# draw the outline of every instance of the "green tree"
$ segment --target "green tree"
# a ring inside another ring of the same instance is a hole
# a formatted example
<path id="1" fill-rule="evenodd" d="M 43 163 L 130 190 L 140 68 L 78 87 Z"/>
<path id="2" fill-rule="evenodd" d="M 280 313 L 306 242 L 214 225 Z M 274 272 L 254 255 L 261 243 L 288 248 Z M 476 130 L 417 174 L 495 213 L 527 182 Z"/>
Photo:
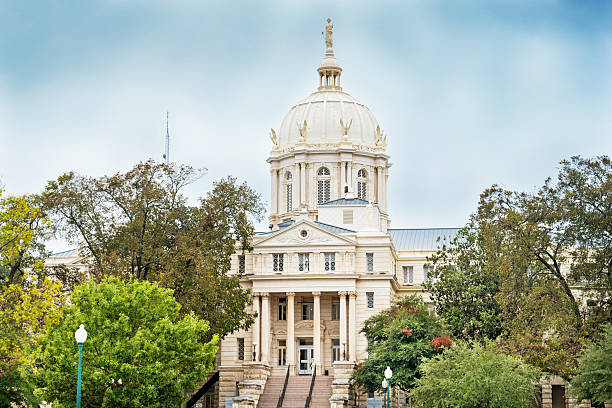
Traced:
<path id="1" fill-rule="evenodd" d="M 19 197 L 11 196 L 3 197 L 3 192 L 0 188 L 0 285 L 8 285 L 21 282 L 27 270 L 39 271 L 43 269 L 44 249 L 43 242 L 47 221 L 40 207 L 39 198 L 35 196 L 23 196 Z"/>
<path id="2" fill-rule="evenodd" d="M 76 393 L 76 383 L 78 350 L 74 338 L 74 331 L 83 323 L 89 334 L 83 348 L 82 398 L 84 407 L 161 407 L 178 406 L 184 399 L 185 391 L 195 388 L 211 368 L 217 348 L 217 334 L 208 343 L 203 341 L 209 329 L 208 323 L 190 314 L 180 318 L 179 313 L 180 306 L 175 300 L 171 290 L 162 288 L 155 283 L 136 281 L 127 284 L 114 276 L 97 283 L 92 281 L 77 287 L 71 296 L 71 305 L 65 307 L 59 321 L 46 330 L 44 347 L 35 379 L 40 388 L 40 397 L 58 407 L 73 406 Z"/>
<path id="3" fill-rule="evenodd" d="M 422 299 L 418 296 L 413 295 L 398 299 L 392 307 L 377 314 L 366 320 L 361 331 L 368 340 L 368 358 L 357 368 L 352 377 L 353 386 L 362 387 L 368 392 L 382 391 L 381 383 L 384 370 L 388 365 L 394 371 L 390 382 L 391 386 L 406 390 L 410 389 L 415 379 L 419 376 L 417 368 L 423 358 L 432 356 L 450 345 L 450 340 L 448 336 L 444 336 L 445 330 L 440 319 L 429 312 Z"/>
<path id="4" fill-rule="evenodd" d="M 612 324 L 603 325 L 602 337 L 596 342 L 589 345 L 584 349 L 579 357 L 579 363 L 578 374 L 571 380 L 572 392 L 579 400 L 585 399 L 589 399 L 600 404 L 608 403 L 612 402 Z"/>
<path id="5" fill-rule="evenodd" d="M 35 360 L 40 357 L 42 344 L 42 334 L 47 327 L 57 321 L 59 317 L 59 311 L 65 301 L 60 284 L 46 279 L 39 287 L 14 284 L 0 287 L 0 406 L 9 406 L 13 403 L 18 405 L 25 404 L 33 404 L 36 400 L 32 392 L 33 388 L 23 374 L 35 371 Z"/>
<path id="6" fill-rule="evenodd" d="M 491 342 L 484 346 L 477 342 L 472 345 L 464 342 L 455 345 L 438 355 L 423 361 L 419 368 L 422 377 L 415 380 L 415 386 L 410 394 L 416 404 L 423 407 L 442 408 L 450 407 L 457 408 L 470 408 L 474 407 L 491 408 L 531 408 L 539 385 L 540 371 L 518 360 L 495 351 L 495 347 Z"/>
<path id="7" fill-rule="evenodd" d="M 92 178 L 69 173 L 48 184 L 43 195 L 47 210 L 63 235 L 82 249 L 83 254 L 91 260 L 90 270 L 96 281 L 112 275 L 160 282 L 163 286 L 173 289 L 175 298 L 184 306 L 183 313 L 192 311 L 211 324 L 211 333 L 218 333 L 222 336 L 241 328 L 247 328 L 254 319 L 245 310 L 251 300 L 249 294 L 239 284 L 240 276 L 229 274 L 231 257 L 236 250 L 249 251 L 254 228 L 249 216 L 259 220 L 264 211 L 260 196 L 245 184 L 239 185 L 234 178 L 229 177 L 214 184 L 213 190 L 201 199 L 199 206 L 189 206 L 183 192 L 184 188 L 200 176 L 201 172 L 190 167 L 161 164 L 150 161 L 137 165 L 130 171 L 100 178 Z"/>
<path id="8" fill-rule="evenodd" d="M 484 251 L 487 246 L 483 241 L 488 237 L 477 233 L 472 226 L 468 225 L 459 231 L 458 235 L 447 245 L 443 245 L 431 259 L 435 267 L 432 273 L 432 279 L 424 284 L 430 292 L 432 300 L 438 315 L 445 320 L 455 338 L 468 340 L 496 339 L 502 332 L 501 309 L 496 298 L 499 293 L 499 278 L 496 268 L 496 256 Z"/>

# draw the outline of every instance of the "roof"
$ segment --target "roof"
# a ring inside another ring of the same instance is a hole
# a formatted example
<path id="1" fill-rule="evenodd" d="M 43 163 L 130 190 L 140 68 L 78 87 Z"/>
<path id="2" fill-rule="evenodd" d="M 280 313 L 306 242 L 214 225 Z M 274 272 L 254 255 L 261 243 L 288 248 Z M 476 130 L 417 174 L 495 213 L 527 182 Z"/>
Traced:
<path id="1" fill-rule="evenodd" d="M 391 238 L 396 250 L 437 250 L 444 242 L 448 243 L 456 236 L 460 228 L 427 228 L 423 229 L 388 229 L 387 233 Z"/>
<path id="2" fill-rule="evenodd" d="M 355 233 L 356 231 L 336 226 L 324 223 L 318 221 L 314 221 L 315 224 L 329 231 L 330 232 L 339 234 L 344 233 Z M 296 220 L 287 220 L 289 221 L 282 222 L 278 224 L 279 229 L 277 230 L 268 231 L 256 232 L 256 235 L 265 235 L 277 232 L 294 224 Z"/>
<path id="3" fill-rule="evenodd" d="M 72 249 L 60 252 L 54 253 L 50 256 L 53 258 L 71 257 L 75 257 L 79 256 L 79 250 L 75 248 L 76 249 Z"/>
<path id="4" fill-rule="evenodd" d="M 366 200 L 358 198 L 340 198 L 342 199 L 338 199 L 329 201 L 318 205 L 321 206 L 331 205 L 344 206 L 365 205 L 369 204 L 370 203 Z"/>

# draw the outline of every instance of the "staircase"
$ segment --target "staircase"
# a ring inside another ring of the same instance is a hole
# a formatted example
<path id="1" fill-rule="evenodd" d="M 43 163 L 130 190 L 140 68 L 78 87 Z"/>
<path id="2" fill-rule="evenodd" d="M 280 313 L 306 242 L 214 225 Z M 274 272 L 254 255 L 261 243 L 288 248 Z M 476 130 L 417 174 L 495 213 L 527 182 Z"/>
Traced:
<path id="1" fill-rule="evenodd" d="M 276 408 L 278 400 L 281 394 L 283 388 L 285 377 L 283 376 L 269 376 L 264 388 L 263 394 L 260 397 L 258 404 L 258 408 Z"/>
<path id="2" fill-rule="evenodd" d="M 324 407 L 329 408 L 330 404 L 329 400 L 332 395 L 332 387 L 333 377 L 327 376 L 323 376 L 317 375 L 315 379 L 315 384 L 313 390 L 311 403 L 309 408 L 322 408 Z"/>
<path id="3" fill-rule="evenodd" d="M 312 377 L 310 376 L 290 376 L 288 383 L 283 405 L 282 408 L 304 408 Z M 332 384 L 333 378 L 328 376 L 320 376 L 316 375 L 310 408 L 330 408 L 329 398 L 332 396 Z M 284 381 L 284 376 L 270 376 L 267 381 L 263 393 L 259 399 L 258 408 L 276 408 L 277 403 L 283 387 Z"/>

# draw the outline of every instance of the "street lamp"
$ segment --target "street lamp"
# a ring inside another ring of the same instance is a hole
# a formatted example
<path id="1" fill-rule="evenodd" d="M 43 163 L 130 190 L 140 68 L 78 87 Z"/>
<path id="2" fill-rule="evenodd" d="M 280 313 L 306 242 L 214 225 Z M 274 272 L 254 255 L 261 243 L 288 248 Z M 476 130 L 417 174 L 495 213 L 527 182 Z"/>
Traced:
<path id="1" fill-rule="evenodd" d="M 384 372 L 385 380 L 384 378 L 383 383 L 387 385 L 386 387 L 387 397 L 387 402 L 386 407 L 389 408 L 389 394 L 390 384 L 390 380 L 392 376 L 392 371 L 391 369 L 388 365 Z"/>
<path id="2" fill-rule="evenodd" d="M 385 398 L 387 398 L 387 395 L 388 383 L 386 379 L 383 379 L 381 384 L 383 389 L 385 393 Z"/>
<path id="3" fill-rule="evenodd" d="M 77 343 L 79 352 L 78 359 L 78 368 L 77 391 L 77 395 L 76 408 L 81 408 L 81 365 L 82 349 L 83 345 L 87 338 L 87 333 L 82 323 L 75 333 L 75 339 Z"/>
<path id="4" fill-rule="evenodd" d="M 257 342 L 253 342 L 253 361 L 256 361 L 256 348 Z"/>
<path id="5" fill-rule="evenodd" d="M 346 343 L 344 340 L 342 343 L 343 353 L 342 360 L 345 361 L 346 361 Z"/>

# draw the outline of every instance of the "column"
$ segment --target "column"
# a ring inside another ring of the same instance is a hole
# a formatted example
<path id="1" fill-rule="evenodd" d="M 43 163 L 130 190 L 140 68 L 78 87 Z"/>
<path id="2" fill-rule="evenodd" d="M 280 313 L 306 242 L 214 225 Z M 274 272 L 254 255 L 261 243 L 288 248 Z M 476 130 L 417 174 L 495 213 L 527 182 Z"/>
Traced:
<path id="1" fill-rule="evenodd" d="M 344 187 L 346 183 L 346 162 L 341 162 L 341 168 L 340 187 L 340 198 L 343 198 L 345 193 L 344 191 Z"/>
<path id="2" fill-rule="evenodd" d="M 300 179 L 301 181 L 300 172 L 300 167 L 298 163 L 293 166 L 293 170 L 292 174 L 293 178 L 292 180 L 293 182 L 293 186 L 292 195 L 293 193 L 292 202 L 292 210 L 297 211 L 299 207 L 300 200 L 299 195 L 300 197 Z"/>
<path id="3" fill-rule="evenodd" d="M 269 293 L 261 293 L 262 301 L 262 316 L 261 339 L 261 361 L 269 362 L 270 342 L 270 320 L 269 297 Z"/>
<path id="4" fill-rule="evenodd" d="M 254 361 L 259 361 L 260 356 L 259 349 L 261 344 L 260 335 L 260 322 L 261 318 L 259 293 L 253 293 L 253 312 L 256 314 L 255 319 L 253 326 L 253 340 L 255 355 Z M 251 357 L 253 350 L 251 350 Z"/>
<path id="5" fill-rule="evenodd" d="M 383 180 L 382 167 L 377 167 L 377 198 L 376 200 L 382 212 L 382 208 L 383 184 Z"/>
<path id="6" fill-rule="evenodd" d="M 354 192 L 356 193 L 356 191 L 353 191 L 353 163 L 351 162 L 348 163 L 347 176 L 347 184 L 349 185 L 349 189 Z"/>
<path id="7" fill-rule="evenodd" d="M 353 291 L 354 292 L 349 292 L 349 306 L 348 332 L 349 341 L 348 339 L 349 347 L 349 361 L 356 361 L 356 299 L 357 293 Z"/>
<path id="8" fill-rule="evenodd" d="M 300 204 L 304 204 L 306 201 L 306 195 L 305 191 L 306 183 L 306 168 L 305 163 L 300 163 L 300 178 L 301 176 L 300 185 Z"/>
<path id="9" fill-rule="evenodd" d="M 348 349 L 347 348 L 347 334 L 346 330 L 347 326 L 347 317 L 346 298 L 347 292 L 343 291 L 339 292 L 340 300 L 340 344 L 341 360 L 345 361 L 347 358 Z"/>
<path id="10" fill-rule="evenodd" d="M 314 365 L 318 370 L 321 366 L 321 333 L 320 304 L 320 292 L 312 292 L 314 299 L 314 310 L 313 333 L 314 357 Z"/>
<path id="11" fill-rule="evenodd" d="M 388 175 L 388 171 L 385 167 L 383 175 L 383 206 L 385 213 L 387 210 L 387 191 Z"/>
<path id="12" fill-rule="evenodd" d="M 271 205 L 271 215 L 276 215 L 278 210 L 277 208 L 278 198 L 278 170 L 274 169 L 271 172 Z"/>
<path id="13" fill-rule="evenodd" d="M 295 292 L 286 292 L 287 300 L 287 338 L 286 342 L 287 352 L 287 363 L 289 367 L 291 374 L 295 374 L 295 356 L 296 358 L 295 347 L 294 320 L 295 316 L 294 309 L 294 302 Z"/>

